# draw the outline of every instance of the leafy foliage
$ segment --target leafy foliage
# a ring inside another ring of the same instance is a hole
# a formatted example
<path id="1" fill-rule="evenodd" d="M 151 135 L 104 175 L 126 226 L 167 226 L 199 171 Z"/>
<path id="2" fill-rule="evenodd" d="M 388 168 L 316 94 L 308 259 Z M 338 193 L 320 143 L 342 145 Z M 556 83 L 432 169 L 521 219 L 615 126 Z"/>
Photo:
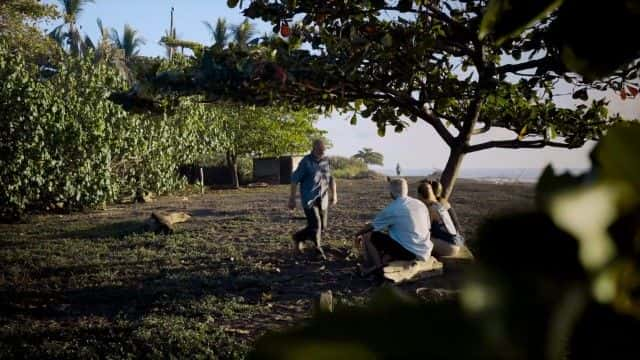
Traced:
<path id="1" fill-rule="evenodd" d="M 6 43 L 7 51 L 15 51 L 27 55 L 31 61 L 37 61 L 40 63 L 46 63 L 49 58 L 58 56 L 53 43 L 50 39 L 44 36 L 36 25 L 37 21 L 47 21 L 52 19 L 57 16 L 56 8 L 51 5 L 45 5 L 36 0 L 5 0 L 0 3 L 0 42 Z"/>
<path id="2" fill-rule="evenodd" d="M 384 162 L 384 158 L 382 154 L 374 151 L 372 148 L 363 148 L 362 150 L 358 151 L 359 152 L 352 157 L 361 160 L 367 164 L 376 165 L 382 166 Z"/>
<path id="3" fill-rule="evenodd" d="M 556 99 L 558 82 L 571 82 L 577 98 L 588 100 L 600 90 L 636 88 L 636 75 L 610 77 L 597 81 L 579 76 L 568 70 L 549 17 L 536 16 L 550 12 L 548 2 L 538 0 L 525 8 L 513 7 L 514 17 L 524 25 L 502 25 L 490 19 L 492 13 L 501 14 L 509 7 L 505 5 L 486 7 L 486 1 L 329 1 L 321 3 L 309 0 L 292 1 L 254 0 L 243 10 L 246 16 L 271 22 L 277 32 L 292 19 L 300 19 L 299 23 L 292 24 L 285 38 L 260 39 L 255 47 L 205 48 L 194 67 L 187 72 L 156 79 L 149 94 L 177 91 L 184 94 L 203 93 L 213 99 L 223 98 L 265 105 L 277 102 L 316 107 L 328 111 L 335 108 L 353 114 L 352 124 L 360 117 L 369 118 L 377 124 L 379 135 L 383 136 L 388 126 L 399 132 L 418 120 L 431 126 L 452 150 L 442 175 L 445 198 L 450 195 L 465 154 L 490 148 L 538 148 L 548 146 L 571 148 L 580 146 L 590 139 L 598 139 L 608 127 L 621 119 L 606 113 L 606 102 L 597 102 L 574 109 L 558 107 Z M 478 143 L 474 136 L 488 132 L 493 126 L 512 130 L 513 139 Z M 489 31 L 499 27 L 504 34 L 519 34 L 507 40 Z M 536 10 L 534 18 L 526 16 L 526 10 Z"/>
<path id="4" fill-rule="evenodd" d="M 111 31 L 111 39 L 117 48 L 123 50 L 125 58 L 129 59 L 129 58 L 133 57 L 138 56 L 139 52 L 139 47 L 147 42 L 144 39 L 138 36 L 138 32 L 132 27 L 128 24 L 125 24 L 123 32 L 121 37 L 117 30 L 113 29 Z"/>
<path id="5" fill-rule="evenodd" d="M 246 105 L 230 104 L 220 104 L 213 107 L 214 114 L 220 122 L 221 131 L 223 135 L 220 139 L 220 144 L 226 155 L 228 164 L 234 178 L 234 185 L 239 187 L 239 178 L 237 172 L 237 159 L 249 156 L 261 156 L 268 157 L 302 153 L 311 148 L 311 142 L 314 138 L 322 136 L 324 132 L 316 129 L 314 125 L 317 118 L 314 113 L 303 109 L 296 111 L 289 109 L 277 107 L 254 107 Z"/>
<path id="6" fill-rule="evenodd" d="M 182 184 L 175 171 L 179 164 L 190 161 L 204 151 L 215 151 L 218 138 L 217 128 L 211 124 L 205 116 L 208 107 L 188 98 L 184 98 L 171 116 L 131 116 L 107 99 L 112 90 L 125 88 L 126 83 L 115 70 L 103 63 L 94 64 L 91 58 L 65 58 L 63 62 L 55 65 L 56 73 L 48 78 L 43 78 L 38 68 L 21 57 L 4 51 L 6 45 L 0 44 L 0 158 L 3 165 L 0 170 L 2 189 L 0 193 L 0 216 L 16 216 L 26 210 L 59 208 L 75 209 L 102 204 L 132 193 L 141 188 L 162 193 L 175 189 Z"/>
<path id="7" fill-rule="evenodd" d="M 366 164 L 361 160 L 357 159 L 338 156 L 330 156 L 330 163 L 333 176 L 337 178 L 345 178 L 349 179 L 362 178 L 368 177 L 370 175 L 369 170 Z"/>
<path id="8" fill-rule="evenodd" d="M 605 3 L 594 1 L 564 0 L 513 1 L 509 0 L 491 0 L 489 4 L 481 25 L 481 35 L 490 35 L 496 37 L 501 43 L 511 37 L 517 37 L 532 25 L 540 22 L 548 23 L 546 40 L 558 47 L 563 62 L 570 70 L 592 79 L 612 76 L 620 77 L 624 80 L 637 80 L 637 60 L 640 53 L 640 48 L 632 44 L 620 45 L 621 34 L 631 33 L 635 31 L 634 24 L 640 20 L 640 1 L 616 1 Z M 597 26 L 587 26 L 583 24 L 597 24 Z"/>

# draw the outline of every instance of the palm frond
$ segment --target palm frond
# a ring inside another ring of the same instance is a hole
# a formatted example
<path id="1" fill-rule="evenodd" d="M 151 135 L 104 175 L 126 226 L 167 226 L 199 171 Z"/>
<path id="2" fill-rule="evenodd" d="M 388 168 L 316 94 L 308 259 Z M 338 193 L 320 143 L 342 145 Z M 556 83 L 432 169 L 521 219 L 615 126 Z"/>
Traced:
<path id="1" fill-rule="evenodd" d="M 57 0 L 61 5 L 63 9 L 66 24 L 67 23 L 75 23 L 87 4 L 96 2 L 94 0 Z"/>
<path id="2" fill-rule="evenodd" d="M 214 27 L 209 21 L 203 21 L 203 23 L 209 32 L 211 38 L 214 43 L 214 46 L 218 46 L 222 47 L 226 46 L 227 43 L 230 36 L 229 29 L 227 22 L 225 18 L 218 18 Z"/>
<path id="3" fill-rule="evenodd" d="M 137 56 L 142 45 L 146 44 L 146 40 L 139 36 L 137 30 L 136 30 L 128 24 L 125 24 L 124 30 L 121 37 L 117 30 L 113 29 L 111 31 L 111 39 L 116 47 L 123 50 L 126 58 Z"/>
<path id="4" fill-rule="evenodd" d="M 237 45 L 242 46 L 247 46 L 251 39 L 255 34 L 255 25 L 251 23 L 247 20 L 244 20 L 241 24 L 235 27 L 233 31 L 234 41 Z"/>
<path id="5" fill-rule="evenodd" d="M 60 46 L 64 49 L 66 35 L 64 31 L 64 24 L 63 24 L 56 27 L 50 32 L 49 32 L 48 36 L 52 39 Z"/>
<path id="6" fill-rule="evenodd" d="M 122 49 L 122 43 L 120 39 L 120 36 L 117 30 L 115 29 L 110 29 L 110 39 L 113 43 L 116 48 Z"/>

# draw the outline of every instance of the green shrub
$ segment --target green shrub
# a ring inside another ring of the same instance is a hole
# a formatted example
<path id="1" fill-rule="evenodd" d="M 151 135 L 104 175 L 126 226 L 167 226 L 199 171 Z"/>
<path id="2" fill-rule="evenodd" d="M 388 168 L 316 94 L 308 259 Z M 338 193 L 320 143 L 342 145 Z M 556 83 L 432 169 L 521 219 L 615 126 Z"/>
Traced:
<path id="1" fill-rule="evenodd" d="M 362 160 L 350 158 L 339 156 L 333 156 L 329 158 L 333 176 L 337 178 L 349 178 L 349 179 L 361 177 L 369 172 L 367 165 Z"/>
<path id="2" fill-rule="evenodd" d="M 29 210 L 66 209 L 78 209 L 103 204 L 134 192 L 139 188 L 160 193 L 171 191 L 183 184 L 176 171 L 177 165 L 192 160 L 199 152 L 214 150 L 217 127 L 207 120 L 205 105 L 185 99 L 171 117 L 130 115 L 107 99 L 111 91 L 125 89 L 126 83 L 114 69 L 102 63 L 94 63 L 90 57 L 82 58 L 68 57 L 55 66 L 56 71 L 50 78 L 44 78 L 37 67 L 27 62 L 18 54 L 9 52 L 4 45 L 0 45 L 0 217 L 16 217 Z"/>

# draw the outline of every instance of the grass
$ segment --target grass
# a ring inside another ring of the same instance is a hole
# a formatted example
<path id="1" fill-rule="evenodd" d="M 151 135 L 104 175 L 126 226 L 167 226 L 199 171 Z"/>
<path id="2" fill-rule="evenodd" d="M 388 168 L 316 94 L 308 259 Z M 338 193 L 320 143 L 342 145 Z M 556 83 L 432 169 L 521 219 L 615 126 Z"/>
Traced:
<path id="1" fill-rule="evenodd" d="M 376 287 L 375 283 L 354 275 L 355 262 L 347 259 L 352 233 L 388 202 L 384 181 L 364 180 L 339 182 L 339 206 L 330 210 L 330 228 L 325 239 L 329 261 L 323 262 L 310 253 L 294 256 L 291 251 L 290 233 L 304 226 L 302 210 L 286 211 L 288 186 L 277 186 L 261 189 L 209 191 L 203 196 L 193 195 L 186 202 L 182 196 L 165 197 L 151 204 L 112 206 L 108 210 L 62 215 L 34 216 L 25 224 L 0 225 L 0 358 L 137 358 L 197 357 L 202 358 L 243 358 L 256 338 L 265 332 L 297 324 L 311 315 L 314 301 L 321 291 L 332 290 L 336 298 L 344 304 L 362 303 Z M 453 200 L 471 246 L 480 221 L 494 214 L 533 206 L 532 188 L 524 186 L 460 182 Z M 189 211 L 194 217 L 171 236 L 142 233 L 142 222 L 154 210 Z M 456 284 L 445 277 L 429 280 L 432 286 L 451 287 Z"/>

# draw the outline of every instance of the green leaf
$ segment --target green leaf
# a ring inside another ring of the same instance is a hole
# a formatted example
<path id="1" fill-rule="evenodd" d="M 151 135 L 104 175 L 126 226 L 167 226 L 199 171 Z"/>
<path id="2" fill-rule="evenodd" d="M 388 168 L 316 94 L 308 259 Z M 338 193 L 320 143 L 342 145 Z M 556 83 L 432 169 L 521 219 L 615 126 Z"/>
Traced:
<path id="1" fill-rule="evenodd" d="M 227 0 L 227 5 L 229 8 L 233 8 L 237 6 L 239 2 L 239 0 Z"/>
<path id="2" fill-rule="evenodd" d="M 356 125 L 357 123 L 357 117 L 356 113 L 354 113 L 351 118 L 350 120 L 350 124 L 352 125 Z"/>
<path id="3" fill-rule="evenodd" d="M 532 0 L 528 1 L 514 0 L 490 0 L 482 19 L 478 38 L 483 39 L 491 33 L 499 44 L 503 42 L 508 38 L 517 36 L 526 28 L 541 18 L 547 15 L 560 6 L 564 0 Z"/>
<path id="4" fill-rule="evenodd" d="M 393 44 L 393 39 L 391 35 L 387 33 L 383 37 L 381 41 L 382 41 L 383 46 L 387 47 L 391 47 Z"/>
<path id="5" fill-rule="evenodd" d="M 622 194 L 621 189 L 611 184 L 600 184 L 582 188 L 576 188 L 560 193 L 552 198 L 550 202 L 550 213 L 557 226 L 569 233 L 579 240 L 579 258 L 587 270 L 598 270 L 608 263 L 615 255 L 616 250 L 613 242 L 608 233 L 608 229 L 618 216 L 618 209 L 617 204 L 619 196 Z"/>
<path id="6" fill-rule="evenodd" d="M 583 101 L 587 101 L 588 99 L 588 95 L 587 88 L 583 88 L 573 93 L 572 98 L 575 99 L 579 99 Z"/>
<path id="7" fill-rule="evenodd" d="M 640 194 L 640 166 L 637 165 L 640 158 L 640 123 L 635 122 L 633 123 L 620 123 L 610 129 L 606 135 L 594 150 L 599 167 L 601 168 L 603 177 L 619 181 L 623 181 L 635 187 L 637 193 Z"/>
<path id="8" fill-rule="evenodd" d="M 397 8 L 398 6 L 399 11 L 404 12 L 411 10 L 413 5 L 413 0 L 399 0 L 398 3 Z"/>

